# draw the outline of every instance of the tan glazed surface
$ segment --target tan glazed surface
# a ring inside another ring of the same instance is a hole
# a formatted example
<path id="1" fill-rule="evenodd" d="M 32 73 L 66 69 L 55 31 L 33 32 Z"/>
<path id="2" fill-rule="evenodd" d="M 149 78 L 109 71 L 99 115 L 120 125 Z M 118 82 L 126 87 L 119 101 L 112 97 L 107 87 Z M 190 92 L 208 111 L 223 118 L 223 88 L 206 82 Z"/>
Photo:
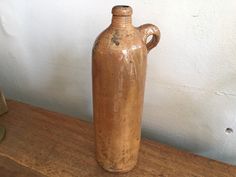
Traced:
<path id="1" fill-rule="evenodd" d="M 131 14 L 132 16 L 132 8 L 128 6 L 115 6 L 112 10 L 113 17 L 111 25 L 99 35 L 95 42 L 93 49 L 92 61 L 93 83 L 93 104 L 96 150 L 96 157 L 99 164 L 105 169 L 112 172 L 126 172 L 130 170 L 135 166 L 137 162 L 140 143 L 141 131 L 141 118 L 142 114 L 146 72 L 147 58 L 147 53 L 158 44 L 160 37 L 160 33 L 158 28 L 151 24 L 146 24 L 137 28 L 132 25 Z M 147 38 L 152 35 L 152 40 L 146 44 Z"/>

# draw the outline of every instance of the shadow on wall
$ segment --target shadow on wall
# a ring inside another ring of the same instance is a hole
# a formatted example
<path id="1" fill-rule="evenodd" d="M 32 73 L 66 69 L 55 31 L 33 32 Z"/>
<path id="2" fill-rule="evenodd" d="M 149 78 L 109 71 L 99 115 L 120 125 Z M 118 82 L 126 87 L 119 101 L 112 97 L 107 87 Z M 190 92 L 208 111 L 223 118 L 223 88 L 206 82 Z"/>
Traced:
<path id="1" fill-rule="evenodd" d="M 55 57 L 49 59 L 49 63 L 45 63 L 46 71 L 44 77 L 45 81 L 41 85 L 40 90 L 35 89 L 41 94 L 36 95 L 32 95 L 32 102 L 36 101 L 39 105 L 54 111 L 60 112 L 75 116 L 79 116 L 82 120 L 83 119 L 91 120 L 91 91 L 90 87 L 91 83 L 90 66 L 90 59 L 85 58 L 81 55 L 76 54 L 75 58 L 71 57 L 69 53 L 70 49 L 63 48 L 62 50 L 58 50 Z"/>
<path id="2" fill-rule="evenodd" d="M 1 67 L 1 79 L 3 84 L 3 89 L 8 97 L 14 99 L 48 109 L 53 111 L 60 112 L 74 116 L 78 116 L 82 119 L 86 119 L 91 121 L 92 117 L 91 112 L 91 71 L 90 67 L 91 59 L 86 58 L 86 56 L 80 55 L 77 52 L 74 57 L 70 55 L 71 49 L 64 48 L 56 51 L 55 55 L 43 62 L 37 61 L 37 58 L 31 57 L 26 58 L 31 61 L 27 63 L 24 62 L 24 58 L 16 58 L 15 61 L 9 60 L 4 61 L 4 68 Z"/>
<path id="3" fill-rule="evenodd" d="M 215 159 L 221 160 L 230 163 L 235 164 L 234 160 L 236 156 L 235 152 L 231 149 L 236 146 L 235 140 L 235 135 L 233 131 L 236 127 L 235 112 L 234 106 L 236 102 L 233 90 L 235 86 L 235 73 L 228 74 L 226 73 L 223 77 L 218 79 L 214 84 L 210 83 L 204 87 L 204 89 L 187 86 L 162 83 L 154 83 L 152 82 L 147 84 L 148 86 L 146 90 L 144 116 L 143 120 L 144 126 L 143 131 L 143 136 L 158 140 L 158 141 L 172 145 L 179 148 L 206 156 Z M 230 135 L 226 131 L 228 127 L 232 128 L 232 132 Z"/>
<path id="4" fill-rule="evenodd" d="M 52 70 L 48 72 L 48 79 L 47 84 L 43 86 L 42 90 L 43 89 L 47 97 L 42 100 L 47 100 L 50 105 L 49 107 L 56 111 L 65 113 L 71 115 L 78 116 L 82 119 L 86 119 L 91 121 L 92 118 L 91 113 L 91 88 L 90 60 L 84 56 L 79 55 L 75 57 L 74 61 L 76 60 L 76 62 L 67 62 L 70 60 L 68 53 L 69 49 L 67 51 L 65 48 L 59 52 L 58 52 L 56 57 L 50 61 L 56 61 L 57 64 L 53 65 Z M 47 105 L 44 106 L 47 107 Z"/>
<path id="5" fill-rule="evenodd" d="M 153 86 L 157 89 L 152 89 L 149 86 L 146 90 L 145 101 L 144 113 L 143 120 L 143 128 L 142 132 L 144 137 L 148 137 L 159 141 L 163 143 L 169 144 L 182 149 L 197 153 L 205 152 L 212 149 L 215 145 L 215 141 L 212 130 L 210 126 L 204 122 L 211 113 L 206 116 L 207 107 L 209 107 L 208 102 L 210 98 L 205 92 L 199 91 L 194 99 L 193 96 L 193 91 L 188 88 L 177 88 L 176 86 L 158 83 Z M 148 90 L 150 89 L 153 91 L 152 92 Z M 151 99 L 154 102 L 150 102 Z"/>
<path id="6" fill-rule="evenodd" d="M 5 44 L 1 46 L 0 53 L 1 58 L 0 63 L 0 87 L 1 87 L 8 98 L 16 99 L 21 100 L 23 92 L 22 91 L 24 90 L 23 86 L 27 88 L 28 88 L 30 84 L 29 81 L 29 76 L 27 73 L 28 64 L 26 60 L 27 56 L 24 52 L 24 47 L 20 45 L 20 41 L 19 39 L 14 37 L 14 36 L 7 35 L 3 33 L 2 34 L 0 30 L 0 40 Z"/>

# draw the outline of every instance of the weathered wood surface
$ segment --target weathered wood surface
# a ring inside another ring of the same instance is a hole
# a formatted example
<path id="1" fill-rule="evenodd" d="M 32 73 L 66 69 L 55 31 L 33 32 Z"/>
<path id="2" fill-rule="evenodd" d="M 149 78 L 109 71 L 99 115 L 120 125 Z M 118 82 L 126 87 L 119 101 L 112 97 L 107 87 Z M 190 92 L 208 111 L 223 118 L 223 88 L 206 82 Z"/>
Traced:
<path id="1" fill-rule="evenodd" d="M 236 167 L 205 158 L 181 151 L 171 147 L 148 140 L 142 140 L 138 163 L 134 170 L 128 173 L 117 175 L 107 172 L 98 166 L 95 160 L 94 152 L 93 129 L 91 124 L 74 118 L 57 113 L 52 112 L 25 104 L 13 101 L 8 101 L 9 112 L 0 117 L 0 123 L 6 127 L 7 134 L 4 140 L 0 145 L 0 177 L 78 177 L 113 177 L 117 176 L 128 177 L 236 177 Z"/>

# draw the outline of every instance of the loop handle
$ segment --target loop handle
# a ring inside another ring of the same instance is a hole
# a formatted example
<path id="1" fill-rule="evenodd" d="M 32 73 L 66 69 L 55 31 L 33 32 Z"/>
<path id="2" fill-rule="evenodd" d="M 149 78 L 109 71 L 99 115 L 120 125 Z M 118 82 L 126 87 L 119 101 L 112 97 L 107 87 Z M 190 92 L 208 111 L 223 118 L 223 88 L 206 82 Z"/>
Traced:
<path id="1" fill-rule="evenodd" d="M 142 38 L 144 42 L 145 44 L 146 42 L 146 45 L 148 52 L 158 44 L 160 39 L 160 31 L 158 27 L 154 25 L 150 24 L 146 24 L 139 26 L 138 29 L 143 37 Z M 147 43 L 147 38 L 152 35 L 152 39 Z"/>

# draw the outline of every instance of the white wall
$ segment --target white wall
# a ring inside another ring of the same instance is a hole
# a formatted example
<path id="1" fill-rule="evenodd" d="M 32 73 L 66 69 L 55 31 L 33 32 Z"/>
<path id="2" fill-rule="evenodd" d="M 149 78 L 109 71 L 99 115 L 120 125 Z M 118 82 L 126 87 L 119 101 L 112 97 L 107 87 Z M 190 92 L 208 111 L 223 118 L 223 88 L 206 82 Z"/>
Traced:
<path id="1" fill-rule="evenodd" d="M 137 26 L 149 22 L 159 26 L 162 33 L 161 41 L 158 47 L 150 52 L 149 56 L 143 120 L 143 135 L 186 150 L 236 165 L 236 12 L 236 0 L 180 0 L 176 1 L 166 0 L 119 1 L 91 0 L 83 1 L 69 0 L 1 0 L 0 6 L 0 84 L 7 97 L 40 106 L 57 111 L 91 120 L 92 116 L 91 97 L 91 49 L 96 36 L 110 23 L 111 15 L 110 10 L 114 4 L 128 4 L 134 8 L 133 23 Z M 232 134 L 225 134 L 225 129 L 229 127 L 235 130 Z"/>

